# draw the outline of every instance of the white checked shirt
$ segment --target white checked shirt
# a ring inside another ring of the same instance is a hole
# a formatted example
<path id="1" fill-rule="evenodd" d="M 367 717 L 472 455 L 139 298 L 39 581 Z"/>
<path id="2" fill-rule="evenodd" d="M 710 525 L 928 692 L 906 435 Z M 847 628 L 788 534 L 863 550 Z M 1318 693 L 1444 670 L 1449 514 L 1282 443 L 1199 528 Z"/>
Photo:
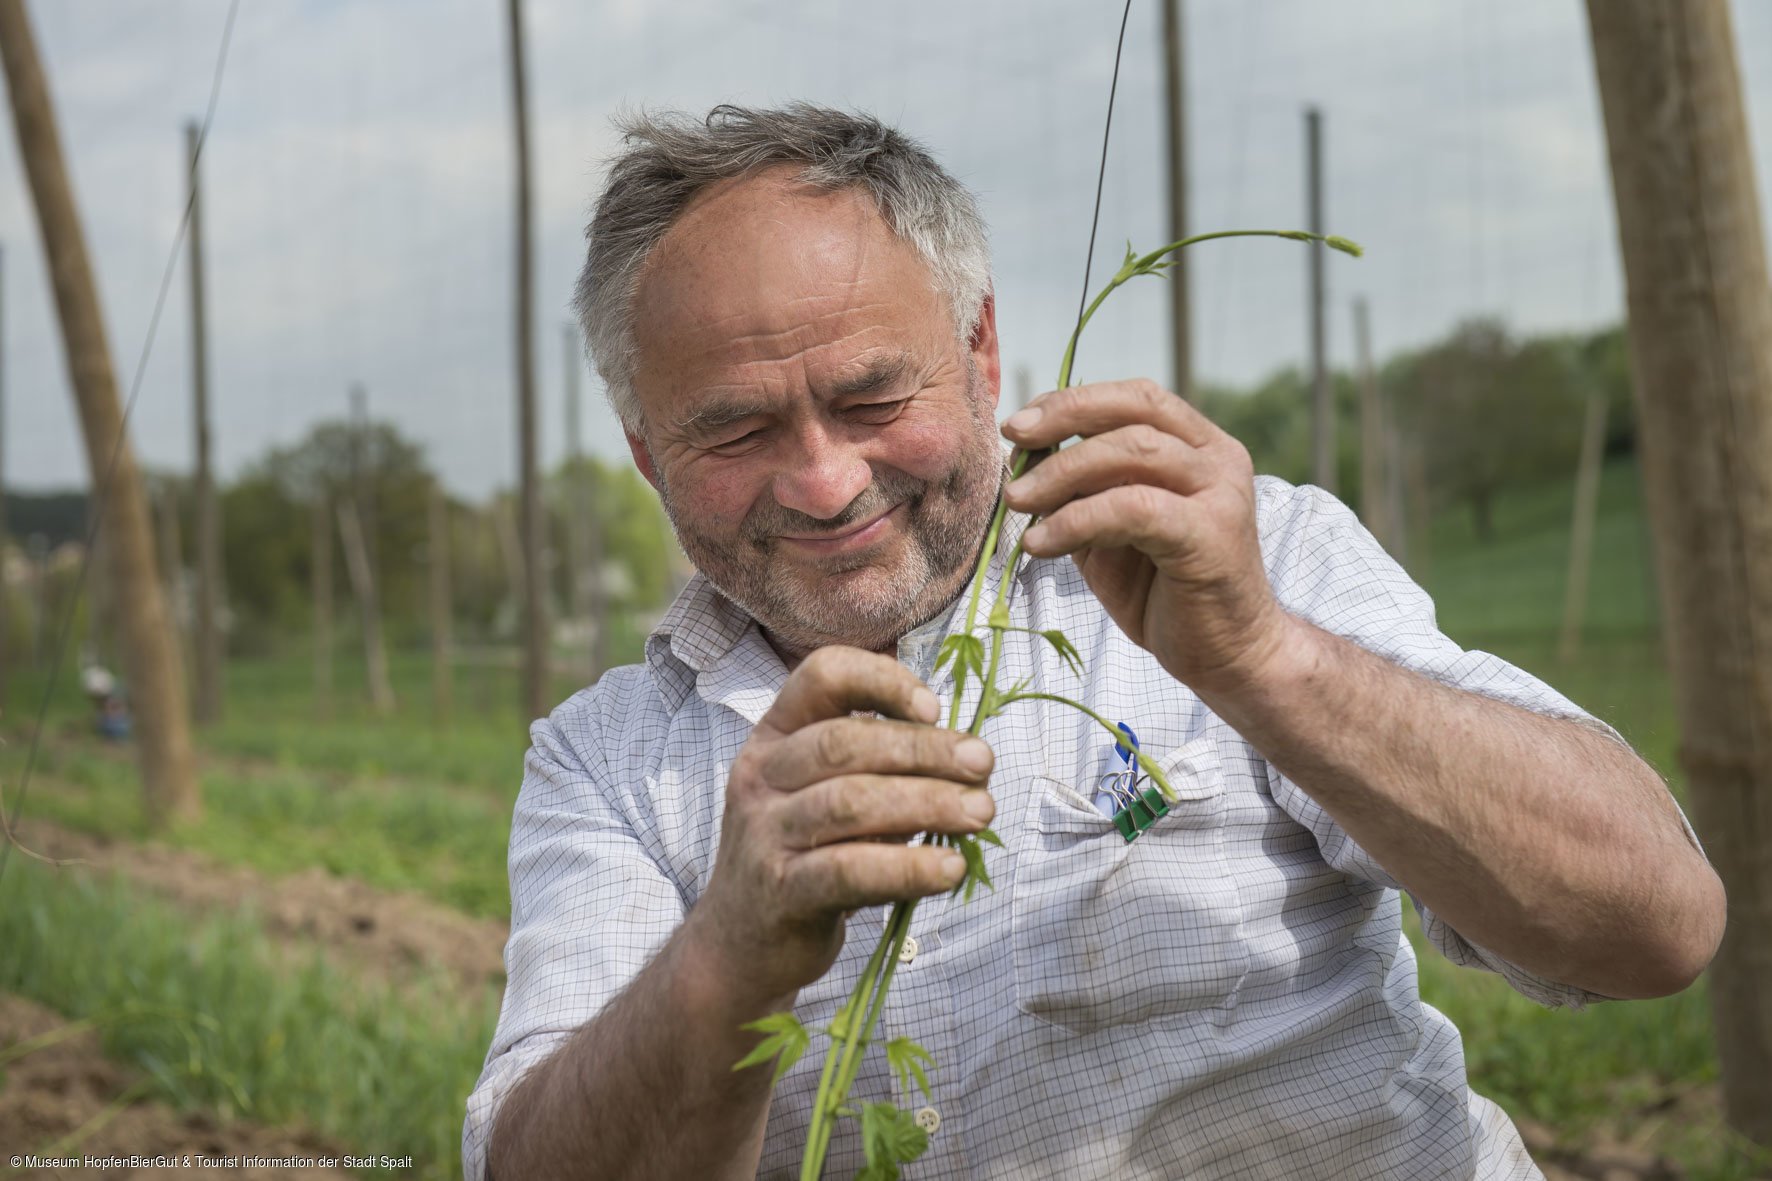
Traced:
<path id="1" fill-rule="evenodd" d="M 914 958 L 897 969 L 877 1037 L 911 1036 L 935 1055 L 931 1097 L 902 1091 L 877 1048 L 867 1055 L 850 1102 L 891 1100 L 935 1126 L 925 1156 L 905 1167 L 907 1181 L 956 1178 L 1538 1179 L 1507 1115 L 1467 1088 L 1461 1038 L 1449 1020 L 1419 999 L 1415 959 L 1401 928 L 1399 885 L 1320 808 L 1115 626 L 1068 558 L 1023 560 L 1009 602 L 1014 625 L 1065 631 L 1087 669 L 1079 678 L 1037 636 L 1008 632 L 999 684 L 1030 676 L 1034 690 L 1065 694 L 1134 729 L 1181 797 L 1132 844 L 1091 801 L 1102 775 L 1121 766 L 1108 735 L 1086 716 L 1051 702 L 1020 702 L 987 724 L 1002 850 L 985 850 L 996 890 L 922 900 L 913 919 Z M 614 669 L 535 725 L 510 840 L 512 919 L 503 1010 L 483 1073 L 468 1101 L 462 1148 L 467 1181 L 482 1181 L 491 1121 L 512 1084 L 634 978 L 705 890 L 715 861 L 728 768 L 787 676 L 752 619 L 696 574 L 646 643 L 644 664 Z M 1547 714 L 1587 717 L 1560 693 L 1492 655 L 1462 649 L 1436 630 L 1432 604 L 1338 500 L 1318 489 L 1258 478 L 1258 522 L 1266 572 L 1288 610 L 1427 676 Z M 820 1036 L 775 1090 L 758 1177 L 796 1178 L 826 1043 Z M 883 932 L 886 907 L 858 912 L 834 969 L 800 993 L 795 1012 L 811 1030 L 827 1025 Z M 1467 941 L 1424 910 L 1426 938 L 1455 962 L 1495 971 L 1535 1002 L 1578 1007 L 1601 997 L 1536 976 Z M 899 657 L 926 679 L 949 620 L 941 616 L 900 641 Z M 851 1178 L 864 1162 L 855 1121 L 839 1120 L 825 1176 Z M 1028 518 L 1010 513 L 982 603 L 993 602 L 1009 546 Z M 954 682 L 946 669 L 931 682 L 946 711 Z"/>

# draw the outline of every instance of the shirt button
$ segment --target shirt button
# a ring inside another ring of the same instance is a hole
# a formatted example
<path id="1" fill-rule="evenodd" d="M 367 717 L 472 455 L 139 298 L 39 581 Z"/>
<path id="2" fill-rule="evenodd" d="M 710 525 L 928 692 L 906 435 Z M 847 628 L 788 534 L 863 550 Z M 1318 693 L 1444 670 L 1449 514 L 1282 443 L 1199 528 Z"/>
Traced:
<path id="1" fill-rule="evenodd" d="M 899 962 L 907 965 L 913 962 L 919 952 L 919 946 L 914 936 L 907 935 L 898 954 Z"/>
<path id="2" fill-rule="evenodd" d="M 932 1107 L 926 1106 L 915 1112 L 914 1120 L 918 1127 L 928 1134 L 933 1134 L 938 1130 L 941 1120 L 939 1112 Z"/>

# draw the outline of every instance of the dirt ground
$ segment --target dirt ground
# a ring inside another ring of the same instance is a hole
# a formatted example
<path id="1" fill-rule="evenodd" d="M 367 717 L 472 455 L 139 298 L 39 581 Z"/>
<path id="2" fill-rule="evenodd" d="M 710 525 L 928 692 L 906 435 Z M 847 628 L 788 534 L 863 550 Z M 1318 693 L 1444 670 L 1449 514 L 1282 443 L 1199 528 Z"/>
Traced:
<path id="1" fill-rule="evenodd" d="M 89 1030 L 28 1052 L 0 1067 L 0 1177 L 156 1178 L 192 1175 L 182 1164 L 183 1157 L 341 1158 L 344 1154 L 319 1138 L 299 1130 L 264 1128 L 239 1122 L 224 1125 L 201 1113 L 180 1113 L 160 1101 L 120 1102 L 135 1081 L 129 1071 L 102 1055 L 97 1035 Z M 0 1059 L 12 1046 L 66 1027 L 68 1019 L 42 1006 L 15 996 L 0 995 Z M 12 1168 L 13 1156 L 47 1151 L 63 1156 L 179 1158 L 181 1167 L 51 1168 Z M 346 1178 L 352 1174 L 331 1167 L 257 1168 L 234 1166 L 203 1170 L 209 1175 L 260 1178 Z"/>
<path id="2" fill-rule="evenodd" d="M 380 977 L 404 978 L 427 966 L 442 969 L 470 991 L 504 983 L 502 952 L 509 932 L 505 923 L 465 915 L 414 894 L 386 892 L 313 868 L 272 880 L 248 868 L 222 864 L 195 852 L 150 844 L 109 841 L 44 821 L 25 819 L 18 835 L 23 845 L 49 857 L 84 861 L 74 872 L 116 872 L 151 893 L 198 912 L 217 912 L 252 907 L 270 936 L 300 951 L 316 945 L 355 969 Z"/>

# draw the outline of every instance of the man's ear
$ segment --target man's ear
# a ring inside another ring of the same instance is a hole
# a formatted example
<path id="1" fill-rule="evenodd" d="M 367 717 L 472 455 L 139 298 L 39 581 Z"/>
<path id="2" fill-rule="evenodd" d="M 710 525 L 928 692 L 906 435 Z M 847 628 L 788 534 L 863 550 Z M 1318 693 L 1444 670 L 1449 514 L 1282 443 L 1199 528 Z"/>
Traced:
<path id="1" fill-rule="evenodd" d="M 1001 388 L 1001 367 L 998 338 L 994 312 L 994 291 L 987 288 L 976 323 L 968 343 L 972 359 L 985 383 L 993 410 L 998 405 Z"/>
<path id="2" fill-rule="evenodd" d="M 660 482 L 652 462 L 652 458 L 644 440 L 632 432 L 623 430 L 636 466 L 647 481 L 656 491 L 660 491 Z"/>

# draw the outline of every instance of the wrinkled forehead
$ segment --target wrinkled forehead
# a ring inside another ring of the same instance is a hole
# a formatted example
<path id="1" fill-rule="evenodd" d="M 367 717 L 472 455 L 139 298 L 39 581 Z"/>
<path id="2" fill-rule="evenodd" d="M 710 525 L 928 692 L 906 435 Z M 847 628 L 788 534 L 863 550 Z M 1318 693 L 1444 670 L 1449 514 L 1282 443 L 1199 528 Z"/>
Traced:
<path id="1" fill-rule="evenodd" d="M 855 189 L 820 190 L 794 180 L 791 172 L 781 170 L 721 183 L 697 195 L 651 253 L 642 272 L 635 299 L 636 388 L 665 396 L 749 366 L 771 363 L 841 361 L 841 353 L 894 344 L 902 348 L 940 341 L 948 312 L 919 253 L 895 235 L 865 193 Z"/>

